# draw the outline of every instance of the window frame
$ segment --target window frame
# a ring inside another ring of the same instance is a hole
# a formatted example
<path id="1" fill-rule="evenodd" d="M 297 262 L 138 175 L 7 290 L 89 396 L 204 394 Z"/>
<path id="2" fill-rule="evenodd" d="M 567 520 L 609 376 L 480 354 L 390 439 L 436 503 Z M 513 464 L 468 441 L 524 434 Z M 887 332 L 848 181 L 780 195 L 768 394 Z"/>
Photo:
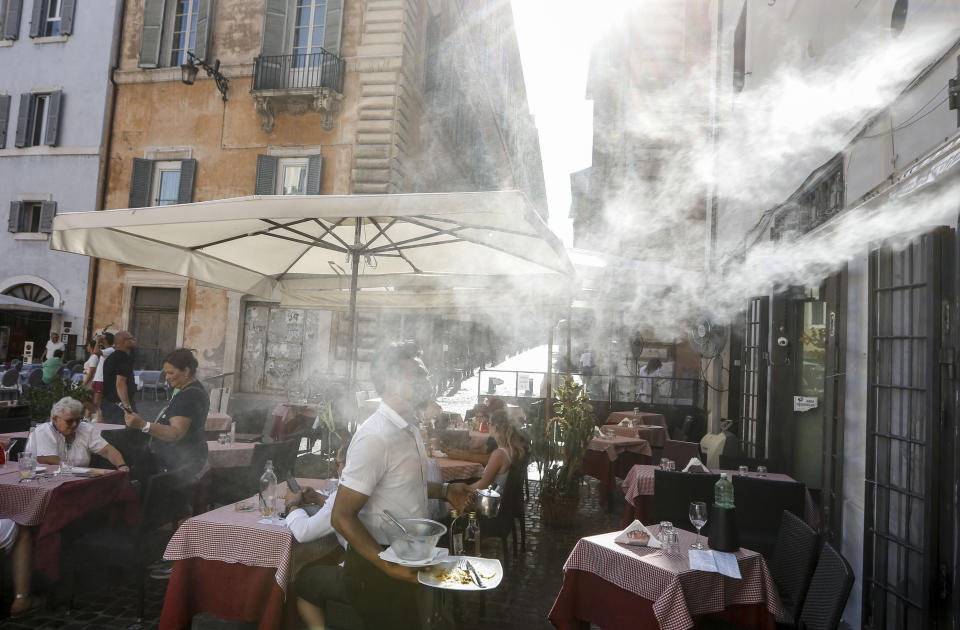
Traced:
<path id="1" fill-rule="evenodd" d="M 40 225 L 42 210 L 42 201 L 36 200 L 25 200 L 22 207 L 19 218 L 17 234 L 34 233 L 40 233 Z M 30 218 L 29 225 L 27 225 L 28 215 Z"/>
<path id="2" fill-rule="evenodd" d="M 307 57 L 315 52 L 318 53 L 324 50 L 323 43 L 327 27 L 326 22 L 329 0 L 293 0 L 293 9 L 290 13 L 290 23 L 287 30 L 290 34 L 288 50 L 287 54 L 296 55 L 303 55 Z M 308 27 L 299 27 L 297 17 L 303 3 L 309 3 L 310 13 L 310 23 Z M 308 32 L 306 51 L 302 53 L 297 52 L 297 41 L 298 31 L 305 28 Z M 315 32 L 318 27 L 316 13 L 320 2 L 323 6 L 323 15 L 319 25 L 321 29 L 319 46 L 314 44 Z"/>
<path id="3" fill-rule="evenodd" d="M 187 31 L 177 31 L 178 15 L 177 11 L 181 0 L 165 0 L 163 27 L 161 38 L 160 60 L 168 62 L 159 67 L 177 67 L 187 62 L 187 51 L 196 54 L 196 42 L 200 4 L 200 0 L 184 0 L 187 5 L 187 15 L 189 19 Z M 182 49 L 174 48 L 176 36 L 178 32 L 186 33 L 188 45 Z M 173 56 L 178 49 L 180 51 L 175 62 Z"/>
<path id="4" fill-rule="evenodd" d="M 158 207 L 170 205 L 175 205 L 179 202 L 179 198 L 175 197 L 171 200 L 166 200 L 166 203 L 161 203 L 160 195 L 162 191 L 162 183 L 164 173 L 168 173 L 177 172 L 176 190 L 179 190 L 182 167 L 182 161 L 178 160 L 165 160 L 163 161 L 154 161 L 150 187 L 150 207 Z"/>
<path id="5" fill-rule="evenodd" d="M 31 95 L 30 114 L 30 119 L 28 125 L 28 133 L 29 141 L 26 147 L 43 146 L 47 130 L 51 93 L 35 93 Z"/>
<path id="6" fill-rule="evenodd" d="M 63 0 L 45 0 L 43 23 L 41 33 L 41 37 L 56 37 L 61 35 Z"/>
<path id="7" fill-rule="evenodd" d="M 285 158 L 282 157 L 278 159 L 277 168 L 277 175 L 275 185 L 275 195 L 307 195 L 307 181 L 309 169 L 309 160 L 307 157 Z M 286 193 L 284 185 L 285 179 L 285 173 L 288 168 L 301 168 L 302 188 L 302 192 Z"/>

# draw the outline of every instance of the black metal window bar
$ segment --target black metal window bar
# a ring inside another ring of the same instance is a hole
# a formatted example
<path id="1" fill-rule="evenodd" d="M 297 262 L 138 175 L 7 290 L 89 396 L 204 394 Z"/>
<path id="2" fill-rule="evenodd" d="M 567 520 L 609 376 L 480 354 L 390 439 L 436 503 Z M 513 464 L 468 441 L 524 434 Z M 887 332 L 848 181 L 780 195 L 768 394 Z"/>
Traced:
<path id="1" fill-rule="evenodd" d="M 767 369 L 766 355 L 768 340 L 768 308 L 769 300 L 766 296 L 750 299 L 746 314 L 743 349 L 741 385 L 742 389 L 741 412 L 741 449 L 743 454 L 749 457 L 763 457 L 765 452 Z"/>
<path id="2" fill-rule="evenodd" d="M 345 61 L 333 53 L 321 49 L 319 53 L 260 56 L 255 58 L 253 90 L 328 88 L 342 94 L 345 71 Z"/>

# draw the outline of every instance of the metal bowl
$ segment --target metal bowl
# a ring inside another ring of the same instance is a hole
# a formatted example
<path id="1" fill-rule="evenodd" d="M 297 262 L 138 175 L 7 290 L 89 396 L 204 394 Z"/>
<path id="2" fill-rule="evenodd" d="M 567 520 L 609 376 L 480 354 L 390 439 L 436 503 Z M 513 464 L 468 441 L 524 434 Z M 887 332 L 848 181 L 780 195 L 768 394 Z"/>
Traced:
<path id="1" fill-rule="evenodd" d="M 402 518 L 398 519 L 407 531 L 406 536 L 391 522 L 385 529 L 390 542 L 390 547 L 399 558 L 410 561 L 423 561 L 432 557 L 439 538 L 447 531 L 446 526 L 434 520 L 426 519 Z"/>

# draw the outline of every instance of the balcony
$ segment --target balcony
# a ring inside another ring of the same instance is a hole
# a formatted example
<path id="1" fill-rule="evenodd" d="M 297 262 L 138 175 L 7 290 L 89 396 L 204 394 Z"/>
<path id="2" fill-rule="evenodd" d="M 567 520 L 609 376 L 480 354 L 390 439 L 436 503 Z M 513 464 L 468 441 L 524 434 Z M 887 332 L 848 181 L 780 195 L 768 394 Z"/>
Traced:
<path id="1" fill-rule="evenodd" d="M 283 112 L 298 116 L 311 112 L 320 113 L 322 125 L 325 129 L 331 130 L 342 99 L 345 70 L 345 61 L 333 53 L 323 50 L 317 53 L 264 56 L 260 56 L 254 59 L 254 73 L 252 93 L 256 110 L 261 118 L 261 126 L 264 132 L 272 132 L 276 115 Z"/>

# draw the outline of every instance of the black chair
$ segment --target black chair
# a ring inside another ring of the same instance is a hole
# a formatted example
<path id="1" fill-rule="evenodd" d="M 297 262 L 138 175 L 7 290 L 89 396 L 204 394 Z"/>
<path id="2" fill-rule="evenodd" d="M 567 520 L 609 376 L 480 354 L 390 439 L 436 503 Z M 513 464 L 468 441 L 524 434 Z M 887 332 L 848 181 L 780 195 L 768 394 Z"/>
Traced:
<path id="1" fill-rule="evenodd" d="M 43 381 L 43 372 L 42 368 L 37 368 L 29 373 L 27 380 L 27 385 L 30 387 L 46 387 L 46 385 Z"/>
<path id="2" fill-rule="evenodd" d="M 19 379 L 19 371 L 12 367 L 4 372 L 0 380 L 0 399 L 5 399 L 11 397 L 15 400 L 19 398 L 20 394 Z"/>
<path id="3" fill-rule="evenodd" d="M 661 459 L 665 458 L 674 461 L 678 471 L 686 467 L 690 459 L 695 457 L 703 460 L 700 451 L 699 443 L 691 442 L 685 442 L 673 440 L 666 440 L 661 455 Z"/>
<path id="4" fill-rule="evenodd" d="M 719 457 L 720 469 L 725 470 L 737 471 L 740 466 L 747 466 L 751 472 L 755 471 L 757 466 L 766 466 L 769 473 L 777 473 L 782 471 L 775 465 L 771 466 L 771 461 L 767 459 L 755 458 L 737 455 L 725 455 L 721 454 Z"/>
<path id="5" fill-rule="evenodd" d="M 776 533 L 780 525 L 782 513 L 785 509 L 799 517 L 803 517 L 806 492 L 805 485 L 801 482 L 734 475 L 733 480 L 738 527 L 741 546 L 758 551 L 768 558 L 772 555 L 776 542 Z"/>
<path id="6" fill-rule="evenodd" d="M 191 515 L 189 503 L 193 476 L 180 469 L 152 476 L 147 481 L 138 522 L 134 524 L 99 525 L 94 527 L 83 527 L 79 535 L 69 535 L 65 541 L 68 586 L 68 609 L 72 609 L 76 576 L 85 567 L 93 566 L 132 569 L 136 576 L 138 587 L 138 622 L 142 622 L 144 615 L 144 596 L 147 565 L 161 556 L 168 541 L 176 529 L 176 522 Z M 167 524 L 175 527 L 163 529 Z"/>
<path id="7" fill-rule="evenodd" d="M 510 467 L 501 498 L 500 509 L 496 518 L 480 518 L 481 537 L 497 537 L 501 539 L 504 560 L 507 558 L 507 536 L 513 536 L 513 557 L 518 557 L 518 544 L 516 518 L 520 520 L 520 548 L 525 552 L 525 502 L 523 496 L 524 483 L 526 476 L 529 458 L 525 457 L 521 461 L 513 463 Z"/>
<path id="8" fill-rule="evenodd" d="M 22 366 L 22 361 L 19 359 L 15 359 L 10 362 L 10 365 L 11 369 L 15 369 L 19 372 Z"/>
<path id="9" fill-rule="evenodd" d="M 299 438 L 277 442 L 255 444 L 251 464 L 243 470 L 229 469 L 214 469 L 212 485 L 209 495 L 214 503 L 227 504 L 249 498 L 260 491 L 260 479 L 265 469 L 267 460 L 272 462 L 274 472 L 279 483 L 286 481 L 293 472 L 297 453 Z"/>
<path id="10" fill-rule="evenodd" d="M 690 531 L 696 531 L 689 519 L 690 502 L 703 501 L 709 506 L 714 503 L 714 486 L 720 478 L 718 474 L 694 473 L 654 470 L 654 518 L 655 522 L 670 521 L 677 527 Z M 707 523 L 700 532 L 706 536 L 709 532 L 709 519 Z"/>
<path id="11" fill-rule="evenodd" d="M 805 630 L 834 630 L 838 627 L 842 613 L 854 581 L 854 574 L 848 562 L 828 543 L 824 543 L 799 617 L 799 626 Z"/>
<path id="12" fill-rule="evenodd" d="M 784 510 L 781 517 L 781 522 L 770 565 L 771 574 L 777 586 L 784 611 L 783 616 L 777 619 L 777 623 L 790 628 L 795 627 L 808 590 L 816 561 L 819 538 L 818 533 L 800 518 L 788 511 Z"/>

